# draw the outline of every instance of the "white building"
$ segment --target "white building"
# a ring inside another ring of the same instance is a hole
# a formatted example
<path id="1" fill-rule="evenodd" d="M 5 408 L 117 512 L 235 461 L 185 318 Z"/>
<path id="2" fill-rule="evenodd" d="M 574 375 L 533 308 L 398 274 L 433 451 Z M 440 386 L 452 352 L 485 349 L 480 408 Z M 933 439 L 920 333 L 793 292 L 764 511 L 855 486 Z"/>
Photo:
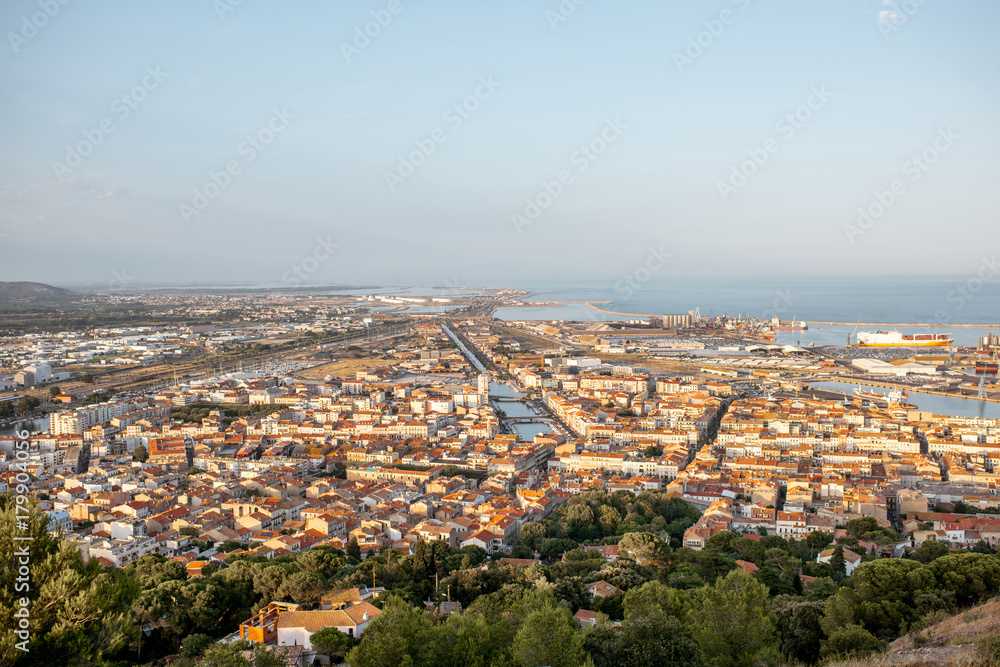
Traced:
<path id="1" fill-rule="evenodd" d="M 341 610 L 317 611 L 287 611 L 280 614 L 277 621 L 277 646 L 286 646 L 303 645 L 306 651 L 312 651 L 311 638 L 312 634 L 329 627 L 335 627 L 340 631 L 356 639 L 361 637 L 370 622 L 381 614 L 381 610 L 366 602 L 362 602 Z"/>
<path id="2" fill-rule="evenodd" d="M 65 534 L 72 530 L 72 520 L 68 512 L 60 509 L 51 511 L 47 513 L 48 519 L 48 529 L 51 534 L 56 535 L 61 531 Z"/>

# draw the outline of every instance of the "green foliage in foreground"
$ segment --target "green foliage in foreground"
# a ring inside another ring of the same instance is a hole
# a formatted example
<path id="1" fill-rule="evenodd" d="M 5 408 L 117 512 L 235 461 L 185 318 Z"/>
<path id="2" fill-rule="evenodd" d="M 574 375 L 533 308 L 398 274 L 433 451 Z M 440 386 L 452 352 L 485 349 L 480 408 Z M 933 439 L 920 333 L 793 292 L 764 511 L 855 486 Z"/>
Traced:
<path id="1" fill-rule="evenodd" d="M 1000 589 L 1000 559 L 983 549 L 955 552 L 933 547 L 919 549 L 907 560 L 868 557 L 846 578 L 837 567 L 815 563 L 815 554 L 830 543 L 830 536 L 815 534 L 794 543 L 778 537 L 716 533 L 702 551 L 680 547 L 674 531 L 696 518 L 691 508 L 660 493 L 590 492 L 578 495 L 546 522 L 524 526 L 516 551 L 539 558 L 528 566 L 511 564 L 476 547 L 453 549 L 443 542 L 417 542 L 412 554 L 389 550 L 363 558 L 355 541 L 346 552 L 323 547 L 272 559 L 229 552 L 224 568 L 190 579 L 181 563 L 150 554 L 121 570 L 83 562 L 73 543 L 47 535 L 44 516 L 30 503 L 26 514 L 16 512 L 13 496 L 0 496 L 0 559 L 13 566 L 0 569 L 0 608 L 15 611 L 24 596 L 30 616 L 30 653 L 17 650 L 17 616 L 0 614 L 0 665 L 147 665 L 179 653 L 178 667 L 227 665 L 238 667 L 272 664 L 276 657 L 253 647 L 217 643 L 271 600 L 293 601 L 313 609 L 324 590 L 377 583 L 386 590 L 374 603 L 384 610 L 357 641 L 331 628 L 313 635 L 317 652 L 359 667 L 383 665 L 590 666 L 699 665 L 725 667 L 770 664 L 809 665 L 827 659 L 877 652 L 896 637 L 996 595 Z M 892 531 L 853 521 L 843 542 L 893 539 Z M 27 536 L 30 589 L 17 590 L 21 544 L 14 536 Z M 619 545 L 619 559 L 610 562 L 584 542 L 598 540 Z M 443 619 L 424 602 L 459 601 L 464 609 Z M 573 615 L 581 609 L 599 613 L 599 624 L 582 630 Z M 586 586 L 602 580 L 619 590 L 592 600 Z M 751 575 L 735 564 L 738 560 L 757 565 Z"/>

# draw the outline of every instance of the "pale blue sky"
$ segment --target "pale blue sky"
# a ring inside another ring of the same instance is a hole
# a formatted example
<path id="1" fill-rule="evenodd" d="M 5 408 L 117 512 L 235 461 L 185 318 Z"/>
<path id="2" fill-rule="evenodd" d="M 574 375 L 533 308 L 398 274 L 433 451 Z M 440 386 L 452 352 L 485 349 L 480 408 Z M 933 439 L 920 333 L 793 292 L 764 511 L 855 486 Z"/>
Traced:
<path id="1" fill-rule="evenodd" d="M 589 277 L 608 280 L 630 272 L 662 245 L 672 256 L 658 277 L 690 273 L 887 274 L 965 274 L 997 243 L 1000 142 L 1000 43 L 994 36 L 1000 13 L 996 0 L 884 2 L 880 0 L 585 1 L 564 21 L 554 22 L 560 1 L 409 0 L 272 2 L 244 0 L 220 17 L 218 8 L 235 0 L 177 0 L 169 3 L 6 0 L 0 8 L 0 246 L 0 280 L 34 280 L 56 284 L 106 283 L 123 270 L 134 284 L 227 281 L 284 284 L 295 267 L 311 283 L 497 284 L 507 277 Z M 572 179 L 531 224 L 517 226 L 511 216 L 525 213 L 527 198 L 537 199 L 562 170 Z M 436 132 L 441 142 L 413 173 L 390 188 L 385 174 Z M 867 230 L 844 231 L 897 178 L 903 192 Z M 745 184 L 722 198 L 718 187 L 748 155 L 776 148 Z M 197 215 L 183 208 L 231 161 L 239 171 Z M 72 170 L 54 166 L 104 121 L 112 130 Z M 346 58 L 343 49 L 374 12 L 392 17 L 369 44 Z M 947 127 L 956 136 L 928 169 L 905 172 L 907 159 L 930 148 Z M 807 101 L 814 87 L 831 93 L 793 133 L 776 124 Z M 259 153 L 240 143 L 269 125 L 281 129 Z M 614 140 L 592 161 L 576 151 L 603 133 Z M 679 69 L 676 59 L 698 35 L 707 47 Z M 478 90 L 477 109 L 462 118 L 447 110 Z M 275 119 L 275 108 L 294 117 Z"/>

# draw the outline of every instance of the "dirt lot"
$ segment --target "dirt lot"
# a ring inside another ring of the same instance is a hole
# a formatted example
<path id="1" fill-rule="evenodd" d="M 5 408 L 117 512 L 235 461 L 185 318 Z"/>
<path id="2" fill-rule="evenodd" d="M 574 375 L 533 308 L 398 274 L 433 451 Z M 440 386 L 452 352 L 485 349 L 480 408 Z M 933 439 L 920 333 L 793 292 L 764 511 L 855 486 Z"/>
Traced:
<path id="1" fill-rule="evenodd" d="M 335 361 L 299 371 L 298 375 L 307 380 L 322 380 L 327 374 L 336 377 L 354 377 L 358 371 L 379 368 L 392 365 L 395 361 L 367 358 L 360 359 L 347 359 Z"/>

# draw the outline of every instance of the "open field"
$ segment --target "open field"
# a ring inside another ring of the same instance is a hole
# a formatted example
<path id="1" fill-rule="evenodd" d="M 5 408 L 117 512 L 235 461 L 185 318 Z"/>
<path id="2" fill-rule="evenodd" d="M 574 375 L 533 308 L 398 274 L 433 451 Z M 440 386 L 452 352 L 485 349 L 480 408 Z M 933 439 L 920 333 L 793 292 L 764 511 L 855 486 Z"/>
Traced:
<path id="1" fill-rule="evenodd" d="M 328 375 L 339 377 L 353 377 L 358 371 L 375 369 L 392 365 L 397 360 L 389 359 L 346 359 L 327 363 L 298 371 L 296 375 L 307 380 L 321 380 Z"/>
<path id="2" fill-rule="evenodd" d="M 504 326 L 502 328 L 504 333 L 524 346 L 543 350 L 552 349 L 558 349 L 561 345 L 543 337 L 528 333 L 518 328 Z"/>

